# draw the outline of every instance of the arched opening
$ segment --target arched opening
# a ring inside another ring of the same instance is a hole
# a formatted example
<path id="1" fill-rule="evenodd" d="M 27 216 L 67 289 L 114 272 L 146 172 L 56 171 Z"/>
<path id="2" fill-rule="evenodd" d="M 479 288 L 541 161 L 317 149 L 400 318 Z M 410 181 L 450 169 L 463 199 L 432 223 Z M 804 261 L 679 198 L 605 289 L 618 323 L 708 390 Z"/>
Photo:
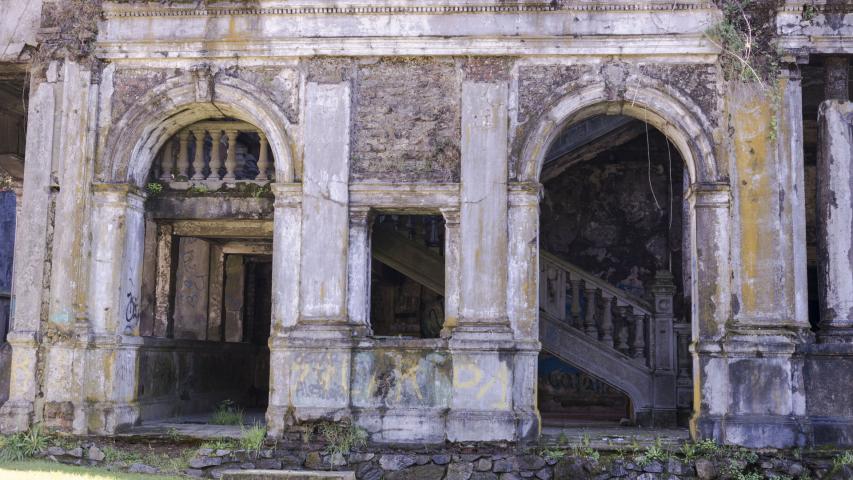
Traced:
<path id="1" fill-rule="evenodd" d="M 146 198 L 141 291 L 139 306 L 139 333 L 144 339 L 139 355 L 137 391 L 141 423 L 162 428 L 197 428 L 198 424 L 240 425 L 263 421 L 269 395 L 269 339 L 272 313 L 273 196 L 269 185 L 276 175 L 275 160 L 263 130 L 252 124 L 229 117 L 199 120 L 175 131 L 161 142 L 145 178 Z"/>
<path id="2" fill-rule="evenodd" d="M 545 189 L 540 204 L 540 316 L 543 350 L 539 360 L 538 402 L 546 435 L 550 428 L 594 424 L 599 425 L 686 426 L 692 410 L 692 379 L 690 371 L 691 308 L 690 209 L 684 195 L 690 184 L 690 174 L 680 151 L 666 135 L 642 118 L 646 115 L 622 115 L 595 107 L 555 130 L 544 154 L 539 179 Z"/>

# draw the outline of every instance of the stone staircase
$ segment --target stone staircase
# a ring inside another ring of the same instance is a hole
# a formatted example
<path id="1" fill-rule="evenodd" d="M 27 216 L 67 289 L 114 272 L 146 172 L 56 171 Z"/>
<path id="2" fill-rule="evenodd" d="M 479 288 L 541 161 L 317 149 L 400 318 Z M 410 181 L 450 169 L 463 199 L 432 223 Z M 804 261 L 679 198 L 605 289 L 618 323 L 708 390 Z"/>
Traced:
<path id="1" fill-rule="evenodd" d="M 637 424 L 671 425 L 675 423 L 676 396 L 675 339 L 673 308 L 674 286 L 670 272 L 659 272 L 652 288 L 654 305 L 623 290 L 545 251 L 540 251 L 540 339 L 543 350 L 623 391 L 631 400 Z"/>

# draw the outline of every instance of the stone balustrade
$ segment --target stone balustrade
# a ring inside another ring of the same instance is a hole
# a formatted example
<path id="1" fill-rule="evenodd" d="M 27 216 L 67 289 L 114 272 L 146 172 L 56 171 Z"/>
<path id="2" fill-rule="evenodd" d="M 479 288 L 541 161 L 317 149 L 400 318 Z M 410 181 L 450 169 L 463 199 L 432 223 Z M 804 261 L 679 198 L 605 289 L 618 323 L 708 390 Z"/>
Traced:
<path id="1" fill-rule="evenodd" d="M 649 367 L 653 367 L 649 353 L 654 351 L 654 337 L 650 329 L 655 316 L 653 308 L 644 301 L 546 252 L 541 252 L 540 306 L 547 314 L 583 332 L 588 336 L 620 352 Z"/>
<path id="2" fill-rule="evenodd" d="M 172 188 L 179 190 L 201 185 L 211 190 L 217 189 L 224 185 L 246 182 L 265 184 L 273 180 L 273 162 L 269 152 L 269 146 L 265 134 L 256 127 L 248 123 L 228 121 L 202 121 L 194 124 L 179 132 L 163 146 L 157 158 L 156 170 L 160 175 L 153 175 L 157 181 L 167 184 Z M 249 144 L 239 140 L 241 134 L 249 134 Z M 254 137 L 257 137 L 257 156 L 252 154 Z"/>

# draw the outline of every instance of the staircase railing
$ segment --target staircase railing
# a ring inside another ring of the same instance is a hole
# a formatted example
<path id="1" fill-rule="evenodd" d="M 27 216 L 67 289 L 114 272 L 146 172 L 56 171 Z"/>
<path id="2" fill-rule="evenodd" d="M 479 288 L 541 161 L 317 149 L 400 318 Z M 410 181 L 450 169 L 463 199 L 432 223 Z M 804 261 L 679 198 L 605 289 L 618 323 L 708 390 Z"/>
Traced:
<path id="1" fill-rule="evenodd" d="M 675 290 L 670 272 L 660 272 L 653 287 L 654 305 L 619 288 L 545 251 L 540 251 L 540 308 L 549 316 L 582 332 L 593 340 L 602 343 L 652 370 L 672 370 L 674 363 L 674 351 L 672 301 Z"/>

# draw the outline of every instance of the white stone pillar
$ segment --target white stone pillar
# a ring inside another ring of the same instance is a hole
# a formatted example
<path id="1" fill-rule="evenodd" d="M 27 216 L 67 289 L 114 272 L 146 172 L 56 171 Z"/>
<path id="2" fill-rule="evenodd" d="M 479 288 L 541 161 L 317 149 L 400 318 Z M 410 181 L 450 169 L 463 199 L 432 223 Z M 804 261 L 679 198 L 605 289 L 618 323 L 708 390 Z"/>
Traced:
<path id="1" fill-rule="evenodd" d="M 507 309 L 510 322 L 516 339 L 537 341 L 539 336 L 538 325 L 539 293 L 539 208 L 540 184 L 510 184 L 509 196 L 508 273 L 507 298 Z"/>
<path id="2" fill-rule="evenodd" d="M 850 253 L 853 249 L 853 238 L 850 233 L 853 228 L 853 141 L 850 133 L 853 126 L 853 103 L 830 99 L 821 104 L 819 110 L 819 142 L 817 176 L 818 240 L 819 262 L 818 275 L 821 319 L 819 339 L 824 342 L 853 342 L 853 260 Z"/>
<path id="3" fill-rule="evenodd" d="M 445 222 L 445 244 L 444 248 L 445 274 L 445 288 L 444 303 L 445 317 L 441 335 L 444 339 L 452 336 L 453 331 L 458 324 L 459 316 L 460 288 L 460 231 L 459 227 L 460 215 L 458 208 L 443 208 L 441 212 Z"/>
<path id="4" fill-rule="evenodd" d="M 133 303 L 138 301 L 141 284 L 141 269 L 136 269 L 140 264 L 144 238 L 143 197 L 127 185 L 100 184 L 93 187 L 94 196 L 92 216 L 92 256 L 89 282 L 91 286 L 88 300 L 90 329 L 98 335 L 132 334 L 136 327 Z M 138 247 L 138 252 L 129 251 Z"/>
<path id="5" fill-rule="evenodd" d="M 349 83 L 331 84 L 309 83 L 307 88 L 302 213 L 301 301 L 300 326 L 327 330 L 329 326 L 343 326 L 347 324 L 346 300 L 349 223 L 348 194 L 349 160 L 350 88 Z"/>
<path id="6" fill-rule="evenodd" d="M 449 343 L 453 361 L 453 384 L 450 411 L 447 418 L 447 437 L 449 441 L 516 440 L 519 435 L 518 417 L 514 409 L 515 395 L 516 347 L 507 314 L 508 216 L 508 89 L 506 84 L 465 81 L 462 88 L 462 121 L 460 215 L 460 290 L 459 323 L 453 330 Z"/>
<path id="7" fill-rule="evenodd" d="M 371 257 L 371 237 L 372 215 L 370 209 L 366 207 L 350 207 L 350 214 L 348 265 L 348 303 L 349 321 L 355 331 L 361 336 L 371 334 L 370 317 L 370 305 Z"/>
<path id="8" fill-rule="evenodd" d="M 57 86 L 50 81 L 32 85 L 29 101 L 26 146 L 26 159 L 20 215 L 16 226 L 14 260 L 16 266 L 13 280 L 12 325 L 6 341 L 12 346 L 12 360 L 9 397 L 0 410 L 0 431 L 7 433 L 26 430 L 33 421 L 35 400 L 37 391 L 37 338 L 40 328 L 44 290 L 45 263 L 48 259 L 48 219 L 53 200 L 50 186 L 54 143 L 55 121 L 57 117 Z"/>
<path id="9" fill-rule="evenodd" d="M 299 316 L 299 294 L 302 236 L 302 185 L 297 183 L 284 184 L 276 183 L 271 185 L 275 198 L 273 252 L 272 303 L 272 320 L 271 337 L 282 336 L 285 332 L 294 328 L 297 324 Z"/>
<path id="10" fill-rule="evenodd" d="M 693 342 L 694 354 L 693 383 L 699 394 L 695 396 L 694 416 L 691 420 L 691 430 L 695 436 L 713 437 L 715 424 L 728 412 L 729 394 L 728 366 L 718 342 L 724 338 L 727 321 L 731 319 L 730 246 L 729 224 L 731 195 L 727 185 L 717 184 L 693 184 L 687 196 L 691 206 L 691 228 L 692 252 L 702 252 L 692 258 L 694 263 L 691 289 L 692 293 Z"/>
<path id="11" fill-rule="evenodd" d="M 139 335 L 139 304 L 144 246 L 144 194 L 132 186 L 124 184 L 99 184 L 93 186 L 93 203 L 91 219 L 92 249 L 89 279 L 89 325 L 93 340 L 86 352 L 86 367 L 88 371 L 98 371 L 102 373 L 85 384 L 85 395 L 90 405 L 87 423 L 90 433 L 111 434 L 119 428 L 133 424 L 138 417 L 138 407 L 135 403 L 137 388 L 136 365 L 141 339 Z"/>
<path id="12" fill-rule="evenodd" d="M 282 327 L 283 322 L 291 321 L 289 316 L 283 315 L 282 295 L 278 291 L 275 309 L 280 317 L 281 336 L 271 338 L 270 403 L 267 413 L 268 426 L 272 435 L 281 435 L 286 417 L 301 421 L 346 416 L 350 405 L 350 382 L 352 330 L 348 320 L 347 303 L 349 232 L 349 201 L 350 83 L 324 84 L 309 82 L 306 88 L 304 135 L 304 164 L 301 205 L 301 228 L 298 240 L 285 239 L 284 226 L 278 222 L 283 209 L 277 197 L 274 257 L 291 241 L 298 242 L 298 285 L 299 316 L 293 327 Z M 281 275 L 280 260 L 274 260 L 274 288 L 279 289 Z"/>
<path id="13" fill-rule="evenodd" d="M 507 217 L 508 139 L 508 90 L 505 84 L 465 82 L 462 89 L 462 145 L 460 205 L 461 223 L 460 271 L 461 279 L 460 318 L 454 336 L 482 333 L 510 334 L 507 315 L 507 268 L 508 248 Z"/>

